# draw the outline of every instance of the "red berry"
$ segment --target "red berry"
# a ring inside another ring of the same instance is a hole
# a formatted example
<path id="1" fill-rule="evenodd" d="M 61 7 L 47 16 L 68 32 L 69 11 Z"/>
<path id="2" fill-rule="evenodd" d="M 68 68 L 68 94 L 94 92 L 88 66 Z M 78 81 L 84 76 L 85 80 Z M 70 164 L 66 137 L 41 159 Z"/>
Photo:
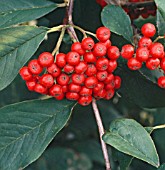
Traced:
<path id="1" fill-rule="evenodd" d="M 155 70 L 159 65 L 160 64 L 160 60 L 157 58 L 149 58 L 146 62 L 146 67 L 151 70 Z M 165 66 L 165 65 L 164 64 L 164 66 Z"/>
<path id="2" fill-rule="evenodd" d="M 102 71 L 106 70 L 108 67 L 109 62 L 107 58 L 99 58 L 96 62 L 96 66 L 97 70 Z"/>
<path id="3" fill-rule="evenodd" d="M 72 75 L 72 82 L 78 85 L 79 85 L 83 84 L 85 80 L 85 76 L 82 74 L 76 74 L 76 73 Z"/>
<path id="4" fill-rule="evenodd" d="M 161 69 L 165 71 L 165 58 L 163 58 L 160 63 L 160 65 Z"/>
<path id="5" fill-rule="evenodd" d="M 108 74 L 108 72 L 106 71 L 100 71 L 98 72 L 97 72 L 96 76 L 99 81 L 103 81 L 107 78 Z"/>
<path id="6" fill-rule="evenodd" d="M 75 67 L 75 72 L 78 74 L 82 74 L 87 70 L 87 66 L 86 62 L 82 61 L 80 61 L 80 63 L 76 66 Z"/>
<path id="7" fill-rule="evenodd" d="M 109 100 L 113 97 L 115 93 L 114 89 L 108 89 L 110 90 L 106 91 L 106 94 L 104 98 L 107 100 Z"/>
<path id="8" fill-rule="evenodd" d="M 84 61 L 88 63 L 92 63 L 96 62 L 96 58 L 92 52 L 86 52 L 83 57 L 84 57 Z"/>
<path id="9" fill-rule="evenodd" d="M 94 42 L 92 38 L 88 37 L 86 39 L 85 37 L 82 41 L 81 45 L 84 50 L 92 50 L 94 46 L 95 43 Z"/>
<path id="10" fill-rule="evenodd" d="M 110 73 L 111 73 L 117 68 L 117 64 L 116 60 L 109 60 L 108 67 L 107 71 Z"/>
<path id="11" fill-rule="evenodd" d="M 47 94 L 47 88 L 40 84 L 36 84 L 34 88 L 34 91 L 41 94 Z"/>
<path id="12" fill-rule="evenodd" d="M 59 69 L 55 63 L 54 63 L 47 68 L 48 73 L 49 73 L 54 77 L 58 77 L 61 73 L 60 67 Z"/>
<path id="13" fill-rule="evenodd" d="M 98 81 L 96 77 L 92 76 L 90 77 L 88 77 L 86 78 L 84 83 L 87 88 L 93 88 L 97 85 Z"/>
<path id="14" fill-rule="evenodd" d="M 59 77 L 56 78 L 58 79 L 56 79 L 58 84 L 62 86 L 67 85 L 68 84 L 70 79 L 69 76 L 64 73 L 61 73 Z"/>
<path id="15" fill-rule="evenodd" d="M 83 85 L 79 93 L 81 96 L 88 96 L 92 95 L 92 89 L 90 89 L 84 86 Z"/>
<path id="16" fill-rule="evenodd" d="M 80 55 L 76 52 L 69 52 L 68 54 L 67 52 L 66 59 L 67 63 L 73 66 L 74 66 L 78 64 L 79 64 L 80 60 Z"/>
<path id="17" fill-rule="evenodd" d="M 132 58 L 128 60 L 127 64 L 129 69 L 133 70 L 137 70 L 141 68 L 142 67 L 142 63 L 138 60 L 136 58 Z"/>
<path id="18" fill-rule="evenodd" d="M 43 67 L 47 67 L 51 65 L 52 63 L 53 65 L 54 59 L 54 58 L 52 54 L 48 52 L 44 52 L 40 54 L 38 58 L 38 60 L 39 64 Z"/>
<path id="19" fill-rule="evenodd" d="M 115 89 L 119 89 L 121 86 L 121 78 L 118 76 L 114 76 L 115 84 Z"/>
<path id="20" fill-rule="evenodd" d="M 28 90 L 33 91 L 36 85 L 36 79 L 33 78 L 33 79 L 26 81 L 26 85 L 28 89 Z"/>
<path id="21" fill-rule="evenodd" d="M 109 40 L 106 41 L 101 43 L 105 44 L 103 45 L 106 46 L 107 50 L 111 45 L 111 41 Z"/>
<path id="22" fill-rule="evenodd" d="M 96 0 L 97 3 L 101 5 L 99 6 L 102 6 L 102 8 L 106 6 L 108 4 L 103 0 Z"/>
<path id="23" fill-rule="evenodd" d="M 110 75 L 109 73 L 106 79 L 105 78 L 104 84 L 111 84 L 112 87 L 116 86 L 115 85 L 115 81 L 114 76 L 111 72 Z"/>
<path id="24" fill-rule="evenodd" d="M 66 64 L 63 69 L 64 69 L 64 72 L 68 74 L 70 74 L 74 72 L 74 66 L 67 64 Z"/>
<path id="25" fill-rule="evenodd" d="M 78 103 L 83 106 L 87 106 L 88 105 L 92 102 L 92 96 L 82 96 L 78 99 Z"/>
<path id="26" fill-rule="evenodd" d="M 78 93 L 81 89 L 81 86 L 73 83 L 70 83 L 68 87 L 68 88 L 70 92 L 74 92 Z"/>
<path id="27" fill-rule="evenodd" d="M 143 25 L 141 29 L 142 34 L 146 37 L 153 37 L 155 35 L 156 31 L 156 29 L 154 25 L 150 23 L 147 23 Z"/>
<path id="28" fill-rule="evenodd" d="M 143 47 L 150 48 L 150 47 L 152 44 L 152 40 L 151 39 L 146 37 L 143 37 L 139 40 L 138 45 L 139 47 Z"/>
<path id="29" fill-rule="evenodd" d="M 57 97 L 63 94 L 62 89 L 62 87 L 60 85 L 56 84 L 52 86 L 49 90 L 49 94 L 54 97 Z"/>
<path id="30" fill-rule="evenodd" d="M 40 78 L 39 83 L 40 81 L 40 84 L 48 88 L 50 88 L 54 83 L 54 79 L 52 75 L 50 74 L 43 74 Z"/>
<path id="31" fill-rule="evenodd" d="M 96 93 L 97 93 L 103 89 L 104 87 L 104 83 L 102 82 L 98 82 L 94 88 L 93 87 L 93 92 Z"/>
<path id="32" fill-rule="evenodd" d="M 83 55 L 85 52 L 83 48 L 82 47 L 80 42 L 76 42 L 74 43 L 73 43 L 71 47 L 71 51 L 77 52 L 79 55 Z"/>
<path id="33" fill-rule="evenodd" d="M 21 68 L 19 72 L 19 73 L 23 80 L 27 81 L 32 79 L 32 77 L 33 77 L 28 68 L 28 67 L 25 66 Z"/>
<path id="34" fill-rule="evenodd" d="M 69 100 L 78 100 L 79 98 L 79 94 L 77 93 L 71 92 L 67 92 L 66 94 L 66 98 Z"/>
<path id="35" fill-rule="evenodd" d="M 56 96 L 54 97 L 58 100 L 63 100 L 65 96 L 62 92 L 62 94 L 58 96 Z"/>
<path id="36" fill-rule="evenodd" d="M 109 83 L 111 84 L 106 84 L 105 86 L 105 90 L 107 90 L 114 89 L 115 85 L 115 83 Z"/>
<path id="37" fill-rule="evenodd" d="M 97 72 L 97 70 L 94 64 L 88 64 L 87 69 L 85 73 L 87 76 L 92 76 L 96 74 Z"/>
<path id="38" fill-rule="evenodd" d="M 63 87 L 62 85 L 62 92 L 64 93 L 68 92 L 68 85 L 64 85 Z"/>
<path id="39" fill-rule="evenodd" d="M 99 42 L 97 43 L 96 43 L 93 50 L 93 54 L 98 57 L 102 57 L 106 55 L 107 48 L 106 47 L 103 43 Z"/>
<path id="40" fill-rule="evenodd" d="M 96 31 L 96 35 L 98 39 L 102 42 L 103 42 L 107 41 L 110 37 L 111 34 L 110 29 L 109 29 L 106 27 L 99 27 Z"/>
<path id="41" fill-rule="evenodd" d="M 43 69 L 40 65 L 37 59 L 35 59 L 31 60 L 28 64 L 28 68 L 31 73 L 34 74 L 38 75 L 39 74 L 43 71 Z"/>
<path id="42" fill-rule="evenodd" d="M 136 51 L 136 56 L 137 60 L 142 61 L 140 62 L 145 62 L 149 57 L 149 50 L 145 47 L 139 47 Z"/>
<path id="43" fill-rule="evenodd" d="M 165 88 L 165 76 L 162 76 L 158 78 L 158 86 L 162 88 Z"/>
<path id="44" fill-rule="evenodd" d="M 142 13 L 141 16 L 145 19 L 149 17 L 149 14 L 147 13 Z M 146 10 L 146 12 L 147 12 L 147 11 Z"/>
<path id="45" fill-rule="evenodd" d="M 127 44 L 123 46 L 121 52 L 121 56 L 126 59 L 129 59 L 133 57 L 134 51 L 134 47 L 132 45 L 128 44 Z"/>
<path id="46" fill-rule="evenodd" d="M 97 99 L 100 99 L 105 97 L 106 95 L 106 91 L 107 90 L 103 89 L 101 90 L 96 93 L 94 93 L 94 97 Z"/>
<path id="47" fill-rule="evenodd" d="M 160 43 L 157 42 L 157 43 L 152 44 L 150 47 L 150 54 L 153 56 L 151 57 L 158 58 L 163 58 L 164 56 L 164 46 Z"/>
<path id="48" fill-rule="evenodd" d="M 66 58 L 65 60 L 66 56 L 64 53 L 60 53 L 56 55 L 56 63 L 58 67 L 63 68 L 66 64 Z"/>
<path id="49" fill-rule="evenodd" d="M 108 58 L 112 60 L 117 60 L 119 58 L 120 54 L 120 53 L 119 49 L 115 46 L 110 46 L 107 51 Z"/>

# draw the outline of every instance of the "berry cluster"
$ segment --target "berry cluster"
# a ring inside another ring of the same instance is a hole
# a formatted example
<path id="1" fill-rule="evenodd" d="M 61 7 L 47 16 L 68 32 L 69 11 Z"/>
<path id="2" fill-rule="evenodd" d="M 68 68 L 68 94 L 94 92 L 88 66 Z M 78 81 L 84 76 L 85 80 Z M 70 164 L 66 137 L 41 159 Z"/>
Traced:
<path id="1" fill-rule="evenodd" d="M 128 60 L 127 63 L 129 69 L 133 70 L 137 70 L 141 68 L 143 63 L 145 63 L 147 69 L 148 68 L 150 70 L 154 70 L 158 68 L 161 68 L 164 72 L 165 70 L 165 56 L 164 47 L 161 43 L 157 42 L 152 42 L 151 37 L 153 37 L 155 35 L 156 31 L 156 29 L 154 25 L 150 23 L 147 23 L 143 25 L 141 29 L 141 33 L 143 34 L 143 37 L 141 37 L 138 43 L 138 49 L 137 47 L 135 54 L 134 51 L 135 51 L 133 46 L 129 44 L 123 46 L 121 51 L 121 55 L 123 58 Z M 161 88 L 165 88 L 165 76 L 163 76 L 158 79 L 158 84 Z"/>
<path id="2" fill-rule="evenodd" d="M 92 97 L 99 99 L 103 98 L 108 100 L 113 97 L 116 89 L 120 88 L 121 80 L 119 76 L 115 76 L 113 73 L 117 66 L 117 60 L 120 55 L 120 51 L 116 46 L 112 46 L 110 40 L 109 40 L 111 33 L 109 29 L 105 27 L 101 27 L 96 30 L 96 35 L 99 41 L 100 42 L 95 43 L 93 39 L 89 37 L 83 39 L 81 43 L 77 42 L 73 43 L 71 47 L 71 51 L 66 54 L 62 53 L 57 54 L 54 62 L 54 57 L 50 52 L 45 52 L 39 55 L 38 59 L 34 59 L 29 62 L 28 65 L 20 69 L 20 74 L 23 80 L 25 80 L 27 86 L 30 91 L 34 91 L 42 94 L 46 94 L 54 97 L 58 100 L 61 100 L 65 97 L 70 100 L 77 100 L 79 104 L 84 106 L 90 104 L 92 100 Z"/>
<path id="3" fill-rule="evenodd" d="M 150 15 L 155 16 L 156 14 L 156 6 L 154 5 L 152 6 L 148 6 L 136 8 L 135 9 L 130 7 L 130 9 L 127 5 L 127 7 L 123 6 L 123 8 L 128 15 L 129 15 L 132 20 L 136 19 L 140 16 L 142 16 L 144 18 L 148 18 Z M 96 1 L 100 6 L 104 7 L 108 4 L 104 1 L 106 0 L 96 0 Z M 129 0 L 129 2 L 134 3 L 149 1 L 150 0 Z"/>

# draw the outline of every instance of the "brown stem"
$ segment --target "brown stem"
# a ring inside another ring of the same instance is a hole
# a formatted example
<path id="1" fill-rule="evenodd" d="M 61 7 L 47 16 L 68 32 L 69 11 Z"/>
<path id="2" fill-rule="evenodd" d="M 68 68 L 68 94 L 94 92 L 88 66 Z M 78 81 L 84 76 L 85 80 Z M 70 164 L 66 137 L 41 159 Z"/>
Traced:
<path id="1" fill-rule="evenodd" d="M 104 130 L 102 120 L 98 109 L 97 104 L 95 99 L 93 99 L 92 104 L 93 109 L 97 124 L 99 132 L 101 144 L 104 158 L 106 167 L 106 170 L 111 170 L 109 158 L 108 153 L 107 147 L 105 143 L 102 139 L 103 133 L 104 135 Z"/>
<path id="2" fill-rule="evenodd" d="M 68 23 L 69 25 L 73 25 L 72 15 L 73 11 L 73 8 L 74 0 L 70 0 L 69 2 L 68 17 Z M 73 27 L 71 26 L 67 28 L 67 30 L 69 34 L 72 38 L 72 39 L 74 42 L 79 41 L 75 31 Z"/>
<path id="3" fill-rule="evenodd" d="M 150 7 L 151 5 L 151 7 L 155 6 L 155 2 L 153 1 L 146 1 L 144 2 L 139 2 L 135 3 L 127 2 L 128 3 L 121 5 L 124 7 L 126 7 L 130 9 L 142 8 L 146 7 Z"/>

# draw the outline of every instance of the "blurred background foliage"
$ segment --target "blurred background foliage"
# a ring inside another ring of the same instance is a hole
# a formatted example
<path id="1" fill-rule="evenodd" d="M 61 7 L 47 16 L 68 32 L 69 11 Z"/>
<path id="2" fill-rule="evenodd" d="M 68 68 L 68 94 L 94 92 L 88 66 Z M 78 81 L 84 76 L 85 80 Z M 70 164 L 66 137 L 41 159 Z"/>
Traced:
<path id="1" fill-rule="evenodd" d="M 26 169 L 29 170 L 100 170 L 105 170 L 103 157 L 101 149 L 96 125 L 91 105 L 86 107 L 83 107 L 78 105 L 74 108 L 72 116 L 66 127 L 58 134 L 41 157 Z M 159 96 L 153 96 L 151 92 L 155 86 L 152 84 L 157 74 L 146 73 L 145 70 L 141 70 L 152 80 L 144 85 L 144 81 L 139 72 L 131 73 L 128 69 L 124 67 L 125 63 L 121 61 L 121 66 L 117 73 L 122 72 L 121 77 L 127 80 L 126 84 L 123 83 L 124 88 L 121 89 L 111 101 L 106 101 L 102 100 L 98 101 L 98 106 L 106 129 L 108 129 L 110 122 L 115 119 L 122 117 L 135 119 L 144 126 L 152 126 L 162 124 L 165 122 L 165 108 L 159 106 L 158 108 L 152 107 L 152 103 L 160 103 L 161 101 L 165 101 L 164 97 L 165 91 L 159 102 Z M 96 2 L 95 0 L 75 0 L 75 6 L 73 16 L 74 24 L 92 32 L 94 32 L 101 24 L 100 14 L 102 9 Z M 1 107 L 5 105 L 31 99 L 44 97 L 28 91 L 23 80 L 22 81 L 19 75 L 17 77 L 7 88 L 0 92 L 0 105 Z M 65 9 L 60 8 L 37 20 L 37 25 L 40 26 L 52 27 L 61 24 L 65 15 Z M 161 163 L 165 162 L 165 134 L 163 129 L 152 132 L 152 136 L 157 148 L 160 158 Z M 44 51 L 52 51 L 58 39 L 59 33 L 54 33 L 49 35 L 49 37 L 43 41 L 41 45 L 33 57 L 34 58 Z M 157 169 L 147 164 L 134 158 L 129 170 L 153 170 Z M 67 34 L 65 35 L 61 49 L 62 53 L 69 51 L 71 45 L 71 41 Z M 112 43 L 120 47 L 127 42 L 122 37 L 112 34 Z M 111 157 L 112 170 L 116 170 L 119 169 L 119 164 Z M 134 23 L 139 28 L 146 20 L 140 18 L 134 21 Z M 155 17 L 149 17 L 147 20 L 151 22 L 155 23 Z M 61 0 L 54 0 L 54 2 L 64 2 Z M 110 148 L 109 155 L 113 154 Z M 144 107 L 149 104 L 149 109 Z M 81 36 L 78 31 L 78 35 Z M 147 97 L 143 95 L 147 95 Z"/>

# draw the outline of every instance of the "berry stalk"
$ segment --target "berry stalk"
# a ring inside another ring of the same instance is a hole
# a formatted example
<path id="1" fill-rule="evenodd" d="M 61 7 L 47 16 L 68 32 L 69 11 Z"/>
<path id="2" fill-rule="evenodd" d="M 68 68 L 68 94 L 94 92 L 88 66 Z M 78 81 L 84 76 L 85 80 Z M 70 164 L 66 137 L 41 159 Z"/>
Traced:
<path id="1" fill-rule="evenodd" d="M 92 105 L 93 109 L 97 124 L 99 132 L 101 144 L 104 158 L 106 167 L 106 170 L 111 170 L 110 162 L 109 159 L 107 147 L 105 143 L 102 139 L 102 137 L 104 133 L 104 129 L 101 117 L 97 106 L 96 99 L 93 98 Z"/>
<path id="2" fill-rule="evenodd" d="M 66 28 L 64 26 L 61 31 L 61 33 L 56 46 L 52 53 L 53 57 L 55 54 L 59 49 L 63 39 L 65 32 Z"/>

